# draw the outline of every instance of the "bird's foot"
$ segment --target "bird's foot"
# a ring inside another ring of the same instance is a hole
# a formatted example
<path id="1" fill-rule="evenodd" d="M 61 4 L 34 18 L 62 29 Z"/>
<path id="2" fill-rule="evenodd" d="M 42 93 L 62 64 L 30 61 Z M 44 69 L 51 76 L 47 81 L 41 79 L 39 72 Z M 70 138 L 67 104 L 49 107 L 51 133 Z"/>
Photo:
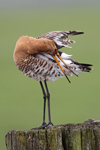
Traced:
<path id="1" fill-rule="evenodd" d="M 52 124 L 54 123 L 50 122 L 47 124 L 45 122 L 43 123 L 42 124 L 42 125 L 38 127 L 30 129 L 32 130 L 37 129 L 35 130 L 40 129 L 45 129 L 47 127 L 48 128 L 54 125 Z"/>
<path id="2" fill-rule="evenodd" d="M 47 125 L 44 121 L 41 126 L 34 128 L 30 129 L 32 130 L 37 129 L 43 129 L 48 126 L 48 123 Z"/>
<path id="3" fill-rule="evenodd" d="M 48 128 L 52 126 L 54 125 L 52 124 L 54 123 L 50 122 L 47 124 L 47 128 Z"/>

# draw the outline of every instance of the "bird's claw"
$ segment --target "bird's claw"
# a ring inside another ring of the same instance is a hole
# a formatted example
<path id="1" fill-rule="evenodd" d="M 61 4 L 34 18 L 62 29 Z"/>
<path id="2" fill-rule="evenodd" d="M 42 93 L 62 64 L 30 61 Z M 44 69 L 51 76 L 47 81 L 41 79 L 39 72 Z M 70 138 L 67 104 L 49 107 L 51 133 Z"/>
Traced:
<path id="1" fill-rule="evenodd" d="M 54 125 L 52 124 L 54 123 L 50 122 L 47 124 L 45 122 L 43 123 L 42 124 L 42 125 L 38 127 L 30 129 L 32 130 L 37 129 L 35 130 L 40 129 L 45 129 L 47 127 L 48 128 Z"/>
<path id="2" fill-rule="evenodd" d="M 30 129 L 32 130 L 37 129 L 45 129 L 43 128 L 47 127 L 48 123 L 47 125 L 44 121 L 44 123 L 42 123 L 42 125 L 38 127 L 34 128 Z"/>

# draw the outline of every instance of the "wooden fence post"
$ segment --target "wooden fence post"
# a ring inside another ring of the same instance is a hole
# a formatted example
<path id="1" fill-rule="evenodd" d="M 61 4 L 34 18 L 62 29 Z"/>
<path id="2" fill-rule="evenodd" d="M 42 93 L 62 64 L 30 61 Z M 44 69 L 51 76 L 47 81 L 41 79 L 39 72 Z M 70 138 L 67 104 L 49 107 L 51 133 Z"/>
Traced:
<path id="1" fill-rule="evenodd" d="M 82 124 L 64 124 L 66 125 L 53 126 L 48 128 L 36 130 L 22 131 L 12 130 L 7 133 L 5 137 L 5 139 L 7 150 L 100 150 L 100 121 L 96 120 L 89 119 Z"/>

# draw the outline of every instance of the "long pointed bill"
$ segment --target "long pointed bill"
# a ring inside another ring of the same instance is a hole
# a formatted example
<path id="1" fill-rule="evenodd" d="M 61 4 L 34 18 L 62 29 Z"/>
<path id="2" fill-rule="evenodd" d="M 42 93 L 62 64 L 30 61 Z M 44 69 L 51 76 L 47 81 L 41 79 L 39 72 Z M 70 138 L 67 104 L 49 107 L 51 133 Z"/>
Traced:
<path id="1" fill-rule="evenodd" d="M 69 82 L 70 83 L 71 83 L 65 72 L 59 62 L 56 56 L 57 55 L 53 56 L 53 57 L 60 68 Z"/>
<path id="2" fill-rule="evenodd" d="M 79 76 L 73 72 L 66 64 L 60 56 L 58 52 L 57 54 L 58 58 L 62 61 L 67 68 L 68 69 L 69 69 L 74 75 Z"/>

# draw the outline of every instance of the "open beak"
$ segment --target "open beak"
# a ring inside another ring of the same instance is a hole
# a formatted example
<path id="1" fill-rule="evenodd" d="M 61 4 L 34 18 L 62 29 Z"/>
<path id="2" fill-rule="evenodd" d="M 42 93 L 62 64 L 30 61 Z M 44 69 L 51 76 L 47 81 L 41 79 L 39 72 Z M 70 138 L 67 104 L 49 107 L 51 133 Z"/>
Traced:
<path id="1" fill-rule="evenodd" d="M 56 55 L 54 56 L 52 56 L 55 60 L 58 65 L 62 71 L 69 82 L 70 83 L 71 83 L 65 72 L 59 62 L 56 56 Z M 62 59 L 61 60 L 63 63 Z M 57 56 L 58 56 L 59 55 L 57 55 Z M 59 57 L 59 59 L 60 59 L 60 58 Z"/>
<path id="2" fill-rule="evenodd" d="M 60 56 L 58 52 L 57 54 L 58 58 L 60 59 L 67 68 L 68 69 L 69 69 L 74 75 L 79 76 L 73 72 L 66 64 Z"/>

